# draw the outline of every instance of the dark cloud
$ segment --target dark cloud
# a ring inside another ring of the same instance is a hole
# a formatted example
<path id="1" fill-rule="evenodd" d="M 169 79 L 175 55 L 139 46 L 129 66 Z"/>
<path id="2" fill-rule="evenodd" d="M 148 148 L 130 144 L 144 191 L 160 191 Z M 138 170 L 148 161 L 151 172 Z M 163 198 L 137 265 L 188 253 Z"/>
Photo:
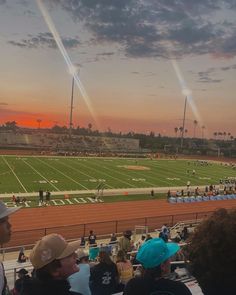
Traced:
<path id="1" fill-rule="evenodd" d="M 211 54 L 230 57 L 236 56 L 236 42 L 235 33 L 236 22 L 226 20 L 224 14 L 228 8 L 232 10 L 236 7 L 236 0 L 144 0 L 75 0 L 50 0 L 50 5 L 59 5 L 71 15 L 72 19 L 76 22 L 81 22 L 93 35 L 93 42 L 99 43 L 108 42 L 118 44 L 123 48 L 125 55 L 133 57 L 153 57 L 180 58 L 184 55 L 190 55 Z"/>
<path id="2" fill-rule="evenodd" d="M 56 42 L 55 41 L 51 33 L 46 32 L 44 33 L 40 33 L 36 36 L 28 35 L 30 37 L 27 39 L 23 39 L 19 41 L 11 41 L 7 42 L 15 46 L 29 48 L 36 48 L 43 47 L 41 48 L 47 47 L 53 49 L 57 48 Z M 72 49 L 77 47 L 80 43 L 77 39 L 73 38 L 63 38 L 62 36 L 62 42 L 66 48 Z"/>
<path id="3" fill-rule="evenodd" d="M 0 0 L 0 5 L 7 3 L 6 2 L 6 0 Z"/>
<path id="4" fill-rule="evenodd" d="M 0 106 L 7 106 L 8 104 L 9 103 L 1 102 L 0 101 Z"/>
<path id="5" fill-rule="evenodd" d="M 235 0 L 225 0 L 226 5 L 228 5 L 229 9 L 236 9 L 236 4 Z"/>
<path id="6" fill-rule="evenodd" d="M 219 68 L 223 71 L 234 70 L 236 70 L 236 64 L 232 65 Z"/>
<path id="7" fill-rule="evenodd" d="M 213 79 L 209 77 L 201 77 L 198 82 L 203 83 L 219 83 L 223 81 L 223 79 Z"/>
<path id="8" fill-rule="evenodd" d="M 226 67 L 221 67 L 222 72 L 223 71 L 227 71 L 231 69 L 231 67 L 229 66 L 224 66 Z"/>
<path id="9" fill-rule="evenodd" d="M 114 55 L 116 53 L 112 52 L 105 52 L 101 53 L 98 53 L 97 56 L 100 57 L 98 56 L 103 57 L 109 57 Z"/>
<path id="10" fill-rule="evenodd" d="M 35 17 L 36 13 L 35 15 L 35 12 L 29 9 L 28 9 L 24 11 L 24 14 L 27 16 L 31 17 Z"/>
<path id="11" fill-rule="evenodd" d="M 198 82 L 203 83 L 219 83 L 223 81 L 222 79 L 215 79 L 211 77 L 210 78 L 210 74 L 212 74 L 216 71 L 215 70 L 214 68 L 209 68 L 208 70 L 204 71 L 198 72 L 198 78 L 199 76 Z"/>

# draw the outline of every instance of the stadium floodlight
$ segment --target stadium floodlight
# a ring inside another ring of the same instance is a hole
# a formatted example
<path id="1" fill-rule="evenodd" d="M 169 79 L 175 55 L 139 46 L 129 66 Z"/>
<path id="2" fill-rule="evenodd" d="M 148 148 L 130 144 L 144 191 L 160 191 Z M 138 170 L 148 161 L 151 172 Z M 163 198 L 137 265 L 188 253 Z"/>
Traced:
<path id="1" fill-rule="evenodd" d="M 193 98 L 191 89 L 189 89 L 184 78 L 182 74 L 179 66 L 176 60 L 174 58 L 170 60 L 172 61 L 171 62 L 178 80 L 179 84 L 181 88 L 182 92 L 183 95 L 188 98 L 188 103 L 194 115 L 198 122 L 203 122 Z M 182 126 L 183 128 L 182 133 L 182 137 L 181 137 L 182 139 L 184 135 L 184 127 L 186 126 Z M 182 141 L 183 139 L 181 141 L 181 148 L 183 144 Z M 185 107 L 186 109 L 186 106 Z"/>
<path id="2" fill-rule="evenodd" d="M 70 137 L 72 136 L 73 120 L 73 107 L 74 91 L 74 75 L 72 78 L 72 85 L 71 98 L 70 113 L 70 118 L 69 129 L 69 133 Z"/>
<path id="3" fill-rule="evenodd" d="M 98 127 L 100 125 L 98 121 L 91 103 L 91 101 L 88 95 L 87 94 L 85 89 L 79 77 L 78 73 L 75 72 L 75 67 L 72 62 L 63 44 L 59 34 L 45 6 L 45 5 L 42 0 L 37 0 L 37 4 L 49 29 L 65 61 L 68 67 L 70 74 L 72 75 L 77 86 L 78 87 L 82 97 L 88 108 L 93 119 Z"/>

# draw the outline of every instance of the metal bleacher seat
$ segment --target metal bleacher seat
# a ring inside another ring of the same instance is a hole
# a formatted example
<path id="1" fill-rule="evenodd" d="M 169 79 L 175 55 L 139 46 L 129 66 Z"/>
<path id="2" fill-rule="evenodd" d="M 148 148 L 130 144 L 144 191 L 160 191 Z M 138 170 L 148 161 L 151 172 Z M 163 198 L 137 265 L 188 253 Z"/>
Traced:
<path id="1" fill-rule="evenodd" d="M 189 203 L 190 202 L 190 198 L 187 196 L 185 197 L 183 197 L 183 201 L 186 203 Z"/>
<path id="2" fill-rule="evenodd" d="M 176 202 L 179 203 L 183 203 L 183 197 L 177 197 L 176 200 L 177 198 Z"/>
<path id="3" fill-rule="evenodd" d="M 191 204 L 192 202 L 196 202 L 196 200 L 195 196 L 191 196 L 189 197 L 190 199 Z"/>
<path id="4" fill-rule="evenodd" d="M 176 198 L 174 197 L 170 197 L 169 199 L 169 203 L 176 203 Z"/>
<path id="5" fill-rule="evenodd" d="M 209 196 L 203 196 L 203 201 L 209 201 Z"/>
<path id="6" fill-rule="evenodd" d="M 203 197 L 201 196 L 196 196 L 196 202 L 202 202 L 203 201 Z"/>
<path id="7" fill-rule="evenodd" d="M 8 274 L 13 272 L 14 278 L 14 282 L 16 279 L 16 273 L 19 269 L 24 268 L 28 270 L 32 270 L 33 268 L 33 267 L 30 261 L 25 262 L 21 263 L 17 262 L 14 258 L 14 260 L 5 260 L 3 261 L 4 269 L 7 277 Z"/>

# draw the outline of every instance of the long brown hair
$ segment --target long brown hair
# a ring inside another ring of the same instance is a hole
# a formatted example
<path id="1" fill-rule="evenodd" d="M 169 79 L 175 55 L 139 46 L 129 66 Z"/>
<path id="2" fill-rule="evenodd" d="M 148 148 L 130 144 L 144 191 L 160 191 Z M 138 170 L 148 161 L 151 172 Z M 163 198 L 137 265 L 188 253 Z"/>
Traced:
<path id="1" fill-rule="evenodd" d="M 109 255 L 106 251 L 100 251 L 99 254 L 99 258 L 100 262 L 110 265 L 113 263 Z"/>
<path id="2" fill-rule="evenodd" d="M 123 250 L 119 250 L 117 254 L 117 262 L 126 262 L 127 258 L 126 260 L 126 255 L 124 251 Z"/>

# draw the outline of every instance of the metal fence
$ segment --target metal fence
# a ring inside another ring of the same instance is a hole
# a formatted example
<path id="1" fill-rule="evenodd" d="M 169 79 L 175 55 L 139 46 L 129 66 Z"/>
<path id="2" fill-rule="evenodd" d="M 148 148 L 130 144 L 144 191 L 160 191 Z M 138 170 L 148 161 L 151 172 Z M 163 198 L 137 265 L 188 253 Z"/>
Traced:
<path id="1" fill-rule="evenodd" d="M 116 220 L 100 222 L 83 224 L 71 225 L 56 227 L 44 228 L 29 230 L 21 231 L 16 231 L 12 233 L 11 241 L 8 244 L 4 245 L 4 249 L 9 248 L 23 246 L 28 246 L 33 244 L 43 236 L 52 233 L 56 233 L 60 234 L 68 240 L 77 239 L 83 236 L 88 236 L 90 230 L 92 230 L 96 233 L 97 237 L 102 236 L 108 235 L 112 233 L 120 233 L 128 229 L 132 229 L 136 226 L 147 226 L 150 233 L 159 228 L 164 224 L 166 224 L 170 227 L 181 221 L 194 220 L 202 219 L 207 217 L 213 213 L 213 211 L 208 212 L 204 212 L 186 213 L 173 215 L 157 216 L 151 217 L 135 218 L 124 220 Z"/>

